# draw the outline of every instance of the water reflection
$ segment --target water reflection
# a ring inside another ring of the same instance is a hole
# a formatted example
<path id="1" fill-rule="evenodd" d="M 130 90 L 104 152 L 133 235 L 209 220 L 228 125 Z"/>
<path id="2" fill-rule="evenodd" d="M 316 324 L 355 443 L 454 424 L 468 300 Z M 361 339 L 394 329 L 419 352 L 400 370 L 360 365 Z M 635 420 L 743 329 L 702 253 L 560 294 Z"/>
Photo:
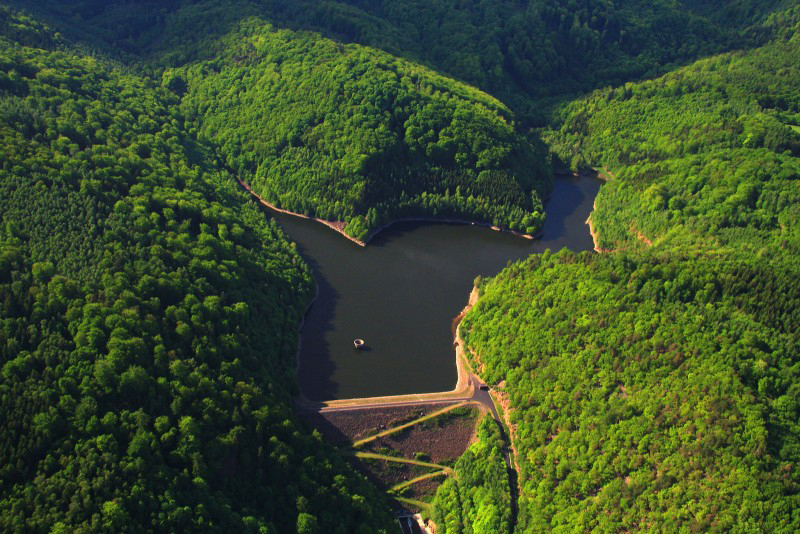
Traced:
<path id="1" fill-rule="evenodd" d="M 309 311 L 301 336 L 300 383 L 304 395 L 313 400 L 429 392 L 452 389 L 457 381 L 450 327 L 452 319 L 464 307 L 475 276 L 493 276 L 511 261 L 548 249 L 592 250 L 593 243 L 585 224 L 601 182 L 596 177 L 584 176 L 556 178 L 552 195 L 546 204 L 547 220 L 542 238 L 532 241 L 477 226 L 454 224 L 409 222 L 396 224 L 377 235 L 366 248 L 360 247 L 318 223 L 286 215 L 274 214 L 313 270 L 320 294 Z M 354 338 L 364 338 L 370 350 L 356 350 L 353 345 Z"/>

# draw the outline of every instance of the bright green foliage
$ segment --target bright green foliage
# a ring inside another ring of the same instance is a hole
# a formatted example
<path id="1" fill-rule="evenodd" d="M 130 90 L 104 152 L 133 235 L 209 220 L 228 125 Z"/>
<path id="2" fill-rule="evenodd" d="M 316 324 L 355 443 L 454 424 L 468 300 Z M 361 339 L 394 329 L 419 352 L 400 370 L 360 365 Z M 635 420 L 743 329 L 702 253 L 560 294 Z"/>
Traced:
<path id="1" fill-rule="evenodd" d="M 536 256 L 511 267 L 484 286 L 478 304 L 461 325 L 467 344 L 479 354 L 491 382 L 506 380 L 521 469 L 520 532 L 539 532 L 559 528 L 572 531 L 681 530 L 796 531 L 800 524 L 798 461 L 800 457 L 800 396 L 798 355 L 800 351 L 800 266 L 707 255 L 682 255 L 672 252 L 645 256 L 559 253 Z"/>
<path id="2" fill-rule="evenodd" d="M 465 339 L 482 357 L 490 381 L 507 381 L 520 465 L 519 531 L 800 531 L 799 431 L 800 267 L 797 263 L 800 157 L 800 13 L 790 0 L 529 0 L 353 0 L 41 1 L 28 3 L 69 37 L 128 64 L 125 74 L 105 68 L 99 54 L 80 58 L 75 45 L 34 20 L 0 9 L 0 45 L 0 528 L 5 531 L 73 531 L 382 532 L 392 528 L 382 500 L 315 437 L 299 431 L 290 414 L 296 327 L 310 292 L 310 274 L 280 233 L 231 183 L 235 172 L 267 199 L 291 210 L 348 221 L 347 232 L 360 238 L 392 218 L 413 215 L 469 217 L 529 232 L 539 229 L 548 172 L 545 154 L 519 124 L 544 125 L 556 97 L 619 83 L 557 108 L 544 137 L 561 160 L 575 169 L 605 166 L 615 177 L 601 192 L 593 219 L 607 255 L 546 254 L 513 266 L 484 286 L 480 303 L 462 322 Z M 482 424 L 479 438 L 435 499 L 438 522 L 448 532 L 509 532 L 513 527 L 500 441 L 491 422 Z M 742 49 L 674 69 L 705 54 Z M 492 92 L 497 99 L 432 69 Z M 654 81 L 625 83 L 672 70 Z"/>
<path id="3" fill-rule="evenodd" d="M 301 524 L 322 532 L 389 531 L 393 521 L 380 496 L 321 443 L 320 437 L 299 431 L 291 412 L 297 325 L 312 288 L 309 272 L 275 224 L 268 221 L 226 175 L 210 168 L 204 148 L 186 135 L 177 97 L 145 80 L 101 68 L 94 59 L 24 47 L 0 38 L 0 326 L 0 529 L 5 532 L 156 531 L 292 532 Z M 3 20 L 28 42 L 38 29 L 0 9 Z"/>
<path id="4" fill-rule="evenodd" d="M 505 445 L 496 422 L 486 415 L 479 425 L 477 431 L 477 440 L 459 459 L 455 465 L 455 476 L 448 478 L 439 488 L 435 497 L 433 519 L 437 526 L 437 532 L 444 534 L 460 534 L 464 533 L 481 534 L 508 534 L 512 532 L 511 490 L 503 452 Z"/>
<path id="5" fill-rule="evenodd" d="M 200 135 L 217 145 L 226 164 L 248 182 L 259 195 L 280 207 L 326 219 L 348 221 L 347 233 L 360 238 L 387 221 L 409 215 L 450 216 L 479 220 L 521 231 L 538 232 L 544 219 L 540 197 L 533 187 L 545 188 L 548 176 L 543 160 L 515 130 L 511 112 L 497 100 L 473 88 L 438 75 L 429 70 L 358 45 L 342 45 L 312 34 L 278 30 L 252 19 L 224 38 L 216 58 L 182 70 L 189 88 L 182 105 L 196 123 Z"/>
<path id="6" fill-rule="evenodd" d="M 553 0 L 474 2 L 402 0 L 389 2 L 357 0 L 322 2 L 299 0 L 165 2 L 161 10 L 119 2 L 102 3 L 77 0 L 45 3 L 44 10 L 63 21 L 77 13 L 94 32 L 96 41 L 147 57 L 151 63 L 168 67 L 189 66 L 163 73 L 164 86 L 184 98 L 184 108 L 201 136 L 217 145 L 221 159 L 265 199 L 293 211 L 347 222 L 345 232 L 360 239 L 392 219 L 408 216 L 432 216 L 474 219 L 532 234 L 541 228 L 543 213 L 539 194 L 547 191 L 549 171 L 542 151 L 520 136 L 511 111 L 488 95 L 404 60 L 375 51 L 375 47 L 428 65 L 501 96 L 531 122 L 544 122 L 543 106 L 528 98 L 562 94 L 665 69 L 666 65 L 758 40 L 759 33 L 743 35 L 739 30 L 782 4 L 778 1 L 757 7 L 745 1 L 723 14 L 692 5 L 690 10 L 671 1 L 610 3 L 604 0 L 592 0 L 573 5 Z M 357 42 L 374 48 L 345 45 L 298 29 L 311 29 L 338 40 Z"/>
<path id="7" fill-rule="evenodd" d="M 343 0 L 320 3 L 313 0 L 275 0 L 265 10 L 276 23 L 286 22 L 320 30 L 339 38 L 375 47 L 433 66 L 440 71 L 473 84 L 512 103 L 529 117 L 540 117 L 540 107 L 530 101 L 530 97 L 561 95 L 590 89 L 604 83 L 616 83 L 662 69 L 667 65 L 721 50 L 737 38 L 736 26 L 729 23 L 725 28 L 715 23 L 713 12 L 702 17 L 671 0 L 628 1 L 586 0 L 566 2 L 562 0 L 505 0 L 483 1 L 435 0 Z"/>
<path id="8" fill-rule="evenodd" d="M 559 116 L 560 130 L 548 132 L 547 138 L 564 161 L 587 162 L 610 169 L 616 178 L 600 191 L 593 220 L 600 229 L 600 248 L 634 247 L 643 235 L 651 241 L 703 243 L 707 246 L 732 245 L 751 248 L 757 252 L 774 240 L 797 242 L 800 211 L 800 133 L 791 126 L 800 125 L 800 44 L 795 25 L 800 19 L 800 9 L 785 14 L 786 36 L 746 53 L 727 54 L 704 60 L 652 81 L 597 91 L 589 97 L 565 105 Z"/>
<path id="9" fill-rule="evenodd" d="M 792 6 L 794 0 L 579 0 L 329 0 L 322 2 L 315 0 L 166 0 L 156 3 L 125 0 L 40 0 L 31 5 L 62 21 L 71 34 L 115 50 L 143 54 L 162 67 L 172 67 L 216 56 L 216 39 L 236 29 L 241 21 L 255 16 L 280 28 L 310 30 L 345 43 L 354 42 L 414 61 L 492 93 L 511 106 L 521 117 L 541 125 L 547 121 L 540 98 L 558 98 L 667 71 L 673 66 L 721 51 L 749 47 L 765 39 L 758 27 L 770 14 Z"/>
<path id="10" fill-rule="evenodd" d="M 521 532 L 658 530 L 791 532 L 800 529 L 800 479 L 796 467 L 800 459 L 800 329 L 800 265 L 797 261 L 800 139 L 793 128 L 800 112 L 800 53 L 795 26 L 800 11 L 792 10 L 767 22 L 776 40 L 754 50 L 710 58 L 651 81 L 600 91 L 564 106 L 557 117 L 561 126 L 545 133 L 561 160 L 607 168 L 614 177 L 601 189 L 593 219 L 602 248 L 617 250 L 603 254 L 546 253 L 510 267 L 482 287 L 481 299 L 461 323 L 465 342 L 480 356 L 489 382 L 507 381 L 520 468 L 519 528 Z"/>
<path id="11" fill-rule="evenodd" d="M 75 0 L 67 2 L 44 2 L 48 12 L 64 20 L 79 14 L 101 42 L 147 57 L 150 62 L 166 67 L 191 66 L 164 74 L 164 85 L 185 98 L 184 104 L 200 134 L 219 146 L 221 159 L 267 200 L 293 211 L 345 221 L 348 234 L 361 238 L 390 220 L 406 216 L 433 216 L 475 219 L 529 233 L 540 230 L 543 214 L 539 193 L 548 191 L 548 170 L 543 153 L 521 137 L 509 109 L 487 95 L 408 62 L 375 51 L 375 47 L 432 67 L 501 96 L 529 121 L 544 122 L 543 106 L 529 97 L 553 96 L 666 69 L 666 65 L 757 40 L 758 34 L 742 36 L 740 28 L 758 20 L 781 2 L 756 7 L 744 2 L 724 18 L 725 28 L 715 22 L 718 12 L 680 6 L 671 1 L 611 3 L 599 0 L 570 4 L 552 0 L 474 2 L 405 0 L 388 2 L 355 0 L 323 2 L 307 0 L 165 2 L 160 11 L 148 6 L 130 7 L 128 2 L 99 3 Z M 361 43 L 369 48 L 341 44 L 297 29 L 314 30 L 334 39 Z"/>
<path id="12" fill-rule="evenodd" d="M 708 1 L 634 0 L 615 1 L 601 0 L 496 0 L 488 1 L 434 0 L 287 0 L 165 1 L 155 8 L 148 4 L 132 10 L 128 1 L 97 2 L 90 0 L 41 0 L 63 18 L 72 18 L 77 13 L 118 49 L 145 51 L 161 66 L 175 66 L 215 55 L 214 40 L 232 30 L 243 19 L 256 16 L 281 28 L 314 30 L 340 41 L 358 43 L 424 64 L 501 97 L 527 116 L 542 120 L 541 107 L 529 97 L 559 96 L 666 70 L 667 66 L 753 42 L 757 36 L 738 32 L 742 28 L 761 20 L 765 14 L 792 2 L 788 0 L 722 2 L 722 7 Z"/>

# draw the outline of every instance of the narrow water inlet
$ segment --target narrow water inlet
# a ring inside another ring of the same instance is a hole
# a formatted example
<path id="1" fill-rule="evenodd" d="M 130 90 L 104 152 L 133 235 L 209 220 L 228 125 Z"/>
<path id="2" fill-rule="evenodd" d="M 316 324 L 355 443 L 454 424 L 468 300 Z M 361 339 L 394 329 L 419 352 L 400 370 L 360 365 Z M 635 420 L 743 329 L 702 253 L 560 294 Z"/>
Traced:
<path id="1" fill-rule="evenodd" d="M 586 222 L 602 182 L 594 176 L 557 177 L 552 195 L 546 204 L 547 218 L 541 239 L 530 240 L 475 225 L 409 222 L 397 223 L 384 230 L 372 239 L 367 247 L 360 247 L 319 223 L 285 214 L 273 214 L 313 270 L 319 290 L 318 298 L 309 310 L 301 334 L 299 379 L 303 395 L 314 401 L 335 399 L 443 391 L 453 388 L 457 379 L 451 329 L 452 320 L 465 305 L 475 277 L 495 275 L 509 263 L 546 249 L 559 250 L 564 247 L 577 251 L 594 249 Z M 355 340 L 370 340 L 358 350 L 354 350 Z"/>

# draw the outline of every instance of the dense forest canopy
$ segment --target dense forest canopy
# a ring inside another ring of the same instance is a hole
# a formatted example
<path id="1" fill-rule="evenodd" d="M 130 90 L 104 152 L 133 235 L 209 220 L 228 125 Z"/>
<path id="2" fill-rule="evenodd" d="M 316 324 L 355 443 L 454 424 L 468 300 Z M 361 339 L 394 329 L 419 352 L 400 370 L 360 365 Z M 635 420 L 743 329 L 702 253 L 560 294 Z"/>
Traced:
<path id="1" fill-rule="evenodd" d="M 672 64 L 758 39 L 741 29 L 762 19 L 769 9 L 741 3 L 718 23 L 715 10 L 705 12 L 695 5 L 678 8 L 671 2 L 589 2 L 572 5 L 543 0 L 525 3 L 497 2 L 301 2 L 236 0 L 229 2 L 104 3 L 82 1 L 46 3 L 55 16 L 79 15 L 106 43 L 146 58 L 149 65 L 185 68 L 165 73 L 176 90 L 189 92 L 184 102 L 200 133 L 219 147 L 221 159 L 263 198 L 288 210 L 348 223 L 345 232 L 360 239 L 390 220 L 407 216 L 430 216 L 468 218 L 533 234 L 542 226 L 541 193 L 547 193 L 549 175 L 543 149 L 520 135 L 518 122 L 505 107 L 485 94 L 407 62 L 376 52 L 375 47 L 422 63 L 507 99 L 526 122 L 543 123 L 542 107 L 529 98 L 553 96 L 657 72 Z M 275 30 L 281 27 L 316 30 L 335 39 L 363 43 L 371 48 L 343 47 L 314 33 Z"/>
<path id="2" fill-rule="evenodd" d="M 531 234 L 538 232 L 544 219 L 540 192 L 549 186 L 549 172 L 543 158 L 515 128 L 513 115 L 504 105 L 483 92 L 388 55 L 356 45 L 345 46 L 310 33 L 279 30 L 255 19 L 246 21 L 219 44 L 217 58 L 164 74 L 186 84 L 183 106 L 202 138 L 216 144 L 223 160 L 263 198 L 285 209 L 330 220 L 347 221 L 346 233 L 361 239 L 380 225 L 402 216 L 452 216 L 495 224 Z"/>
<path id="3" fill-rule="evenodd" d="M 717 254 L 681 254 L 671 250 L 640 255 L 618 253 L 603 255 L 563 253 L 535 257 L 508 269 L 484 287 L 477 306 L 461 325 L 467 344 L 481 357 L 487 378 L 496 384 L 505 379 L 521 472 L 519 532 L 540 532 L 552 529 L 618 531 L 635 530 L 794 531 L 800 523 L 797 463 L 800 458 L 798 384 L 800 268 Z"/>
<path id="4" fill-rule="evenodd" d="M 619 531 L 630 530 L 796 531 L 800 523 L 800 481 L 796 468 L 800 459 L 800 359 L 800 264 L 797 260 L 800 189 L 799 10 L 795 8 L 765 22 L 775 38 L 761 47 L 707 58 L 653 80 L 603 89 L 559 107 L 544 137 L 559 160 L 577 170 L 595 165 L 611 180 L 600 190 L 592 220 L 602 254 L 545 253 L 513 266 L 482 286 L 478 304 L 462 323 L 463 338 L 481 363 L 485 378 L 502 388 L 510 403 L 521 482 L 519 530 L 537 532 L 551 529 Z"/>
<path id="5" fill-rule="evenodd" d="M 0 58 L 2 165 L 0 169 L 0 296 L 2 382 L 0 386 L 0 524 L 3 531 L 198 530 L 269 532 L 368 532 L 389 528 L 390 517 L 380 496 L 320 442 L 320 438 L 300 431 L 291 412 L 297 324 L 312 287 L 308 270 L 274 223 L 269 223 L 226 174 L 212 167 L 205 148 L 186 135 L 176 96 L 149 81 L 101 68 L 93 58 L 27 47 L 2 38 Z M 27 39 L 47 41 L 42 28 L 2 11 L 5 24 Z"/>
<path id="6" fill-rule="evenodd" d="M 223 3 L 207 0 L 185 2 L 50 0 L 41 4 L 61 19 L 79 14 L 82 23 L 75 31 L 86 25 L 117 49 L 146 54 L 165 66 L 174 66 L 213 54 L 213 47 L 199 46 L 229 32 L 242 19 L 256 16 L 285 28 L 314 30 L 339 41 L 360 43 L 428 66 L 487 91 L 514 105 L 515 109 L 536 122 L 542 121 L 541 107 L 529 98 L 558 97 L 665 71 L 671 67 L 712 53 L 758 43 L 758 32 L 751 31 L 769 15 L 793 5 L 791 0 L 684 1 L 598 0 L 491 0 L 335 0 L 320 2 L 313 0 L 229 0 Z"/>
<path id="7" fill-rule="evenodd" d="M 474 220 L 530 234 L 538 233 L 543 223 L 542 196 L 550 190 L 550 172 L 543 147 L 522 134 L 510 109 L 486 93 L 408 61 L 359 45 L 345 45 L 315 33 L 278 29 L 287 15 L 286 6 L 273 8 L 266 4 L 204 2 L 161 8 L 157 34 L 144 29 L 123 48 L 146 59 L 149 66 L 182 67 L 163 71 L 164 82 L 183 98 L 186 113 L 201 137 L 216 145 L 221 160 L 264 199 L 290 211 L 348 223 L 344 231 L 360 240 L 390 220 L 410 216 L 447 217 Z M 130 23 L 132 5 L 101 7 L 82 3 L 75 8 L 107 37 L 106 44 L 119 44 L 118 24 L 128 29 L 152 25 L 143 19 Z M 53 3 L 52 11 L 66 15 L 67 7 Z"/>
<path id="8" fill-rule="evenodd" d="M 708 242 L 708 246 L 726 245 L 760 250 L 778 238 L 787 246 L 797 244 L 800 191 L 796 185 L 800 172 L 800 44 L 795 29 L 766 45 L 750 51 L 725 54 L 709 58 L 650 81 L 600 90 L 587 97 L 565 104 L 557 113 L 558 128 L 545 133 L 552 149 L 576 171 L 590 164 L 603 167 L 615 177 L 598 195 L 593 221 L 601 228 L 599 246 L 605 249 L 635 246 L 641 235 L 652 241 Z M 788 20 L 790 30 L 800 21 L 800 10 L 796 9 Z"/>
<path id="9" fill-rule="evenodd" d="M 514 526 L 512 514 L 511 491 L 504 456 L 506 445 L 500 433 L 497 422 L 487 415 L 478 425 L 475 441 L 465 453 L 459 458 L 454 467 L 456 475 L 447 479 L 439 488 L 435 497 L 433 517 L 437 526 L 437 532 L 444 534 L 461 534 L 475 532 L 493 532 L 499 534 L 508 534 L 513 532 Z"/>
<path id="10" fill-rule="evenodd" d="M 800 527 L 798 364 L 800 116 L 800 10 L 792 0 L 329 0 L 8 1 L 0 9 L 0 452 L 0 526 L 7 531 L 116 531 L 389 532 L 394 526 L 383 497 L 291 415 L 297 325 L 313 290 L 308 269 L 276 225 L 267 221 L 236 183 L 241 178 L 265 199 L 289 210 L 347 222 L 346 232 L 361 239 L 391 219 L 408 216 L 459 217 L 534 234 L 541 226 L 552 170 L 600 169 L 607 178 L 592 217 L 600 254 L 549 253 L 527 259 L 481 285 L 481 299 L 461 327 L 481 373 L 508 401 L 521 493 L 514 514 L 499 431 L 488 418 L 433 503 L 441 531 L 469 533 L 660 529 L 793 531 Z"/>

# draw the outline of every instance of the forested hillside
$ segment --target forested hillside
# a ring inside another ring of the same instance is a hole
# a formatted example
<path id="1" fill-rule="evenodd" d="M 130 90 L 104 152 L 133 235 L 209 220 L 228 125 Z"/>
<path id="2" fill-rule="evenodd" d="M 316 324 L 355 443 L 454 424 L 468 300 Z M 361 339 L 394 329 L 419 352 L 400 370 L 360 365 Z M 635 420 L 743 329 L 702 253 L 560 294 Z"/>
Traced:
<path id="1" fill-rule="evenodd" d="M 312 34 L 278 30 L 253 18 L 223 39 L 215 59 L 164 74 L 185 93 L 182 106 L 202 137 L 217 145 L 224 161 L 263 198 L 285 209 L 330 220 L 347 221 L 346 233 L 361 239 L 382 224 L 404 216 L 451 216 L 485 222 L 532 234 L 538 232 L 544 219 L 540 191 L 549 188 L 549 171 L 543 155 L 515 130 L 513 114 L 497 100 L 480 91 L 391 56 L 355 45 L 345 46 Z"/>
<path id="2" fill-rule="evenodd" d="M 533 257 L 510 268 L 484 287 L 477 305 L 461 324 L 465 341 L 481 358 L 486 378 L 495 384 L 503 380 L 510 399 L 522 490 L 518 531 L 539 533 L 550 529 L 615 531 L 619 530 L 789 532 L 800 526 L 797 464 L 800 459 L 798 384 L 800 268 L 713 254 L 683 254 L 668 251 L 639 255 L 617 253 L 605 255 L 563 253 Z"/>
<path id="3" fill-rule="evenodd" d="M 3 152 L 0 173 L 0 324 L 0 363 L 0 529 L 4 531 L 129 531 L 372 532 L 391 529 L 391 519 L 381 497 L 315 437 L 299 430 L 291 413 L 297 324 L 312 287 L 309 272 L 281 232 L 238 192 L 232 179 L 209 165 L 205 149 L 186 134 L 176 96 L 148 81 L 103 68 L 92 58 L 30 48 L 0 37 L 0 143 Z M 46 29 L 1 10 L 5 35 L 42 46 L 59 40 Z"/>
<path id="4" fill-rule="evenodd" d="M 549 166 L 535 135 L 521 135 L 520 123 L 545 124 L 547 107 L 532 98 L 555 97 L 658 72 L 703 55 L 761 41 L 766 16 L 785 2 L 762 4 L 743 1 L 722 10 L 707 9 L 706 3 L 590 1 L 577 6 L 546 0 L 526 2 L 374 2 L 250 1 L 246 0 L 151 3 L 73 1 L 44 3 L 36 9 L 63 23 L 65 30 L 83 38 L 90 27 L 94 43 L 140 65 L 125 54 L 133 54 L 150 66 L 166 67 L 165 80 L 180 97 L 199 135 L 217 146 L 220 158 L 264 199 L 288 210 L 346 223 L 345 232 L 361 240 L 392 219 L 411 216 L 433 216 L 472 219 L 527 233 L 537 233 L 544 219 L 540 195 L 549 191 Z M 407 58 L 487 90 L 511 104 L 513 111 L 488 95 L 396 56 Z M 341 39 L 369 46 L 341 45 Z"/>
<path id="5" fill-rule="evenodd" d="M 797 260 L 800 177 L 798 11 L 794 9 L 767 21 L 774 39 L 760 48 L 708 58 L 654 80 L 605 89 L 562 106 L 544 137 L 561 160 L 576 169 L 601 166 L 610 181 L 600 190 L 592 217 L 602 254 L 547 253 L 512 266 L 482 286 L 480 300 L 462 323 L 461 332 L 489 382 L 502 385 L 509 402 L 522 484 L 518 531 L 595 530 L 796 531 L 800 525 L 800 480 L 796 468 L 800 459 L 800 359 L 800 264 Z"/>
<path id="6" fill-rule="evenodd" d="M 651 81 L 600 90 L 585 98 L 565 104 L 556 117 L 560 127 L 545 134 L 555 152 L 576 171 L 589 165 L 602 166 L 614 177 L 598 196 L 592 219 L 599 230 L 599 247 L 606 249 L 635 246 L 637 242 L 679 241 L 751 248 L 755 253 L 779 240 L 785 244 L 797 243 L 800 191 L 796 185 L 800 172 L 800 41 L 797 35 L 800 10 L 794 9 L 775 22 L 778 39 L 755 50 L 725 54 L 701 61 Z"/>
<path id="7" fill-rule="evenodd" d="M 480 285 L 481 300 L 462 322 L 462 334 L 482 375 L 508 399 L 521 488 L 518 515 L 513 513 L 499 433 L 488 418 L 434 501 L 434 515 L 442 533 L 659 530 L 792 532 L 800 530 L 800 330 L 800 9 L 793 0 L 225 0 L 7 0 L 0 9 L 0 528 L 10 532 L 85 531 L 390 532 L 395 526 L 384 497 L 292 416 L 297 326 L 313 291 L 310 272 L 286 237 L 235 184 L 244 179 L 262 198 L 288 210 L 345 222 L 347 234 L 362 239 L 388 221 L 405 216 L 459 217 L 532 233 L 540 229 L 552 171 L 599 169 L 606 178 L 591 219 L 601 254 L 545 253 L 519 263 Z"/>
<path id="8" fill-rule="evenodd" d="M 770 13 L 792 5 L 792 0 L 682 1 L 603 0 L 565 1 L 555 0 L 496 1 L 423 0 L 242 0 L 182 2 L 178 0 L 155 3 L 147 1 L 44 0 L 39 5 L 61 20 L 80 14 L 81 24 L 73 29 L 82 34 L 86 25 L 116 49 L 151 55 L 160 65 L 173 66 L 214 55 L 213 40 L 229 32 L 242 20 L 255 16 L 283 28 L 314 30 L 339 41 L 360 43 L 420 63 L 481 88 L 498 97 L 535 122 L 543 121 L 542 107 L 530 97 L 563 96 L 666 71 L 674 65 L 723 50 L 750 46 L 760 40 L 758 32 L 742 32 L 762 21 Z"/>
<path id="9" fill-rule="evenodd" d="M 361 240 L 390 220 L 406 217 L 454 217 L 497 225 L 531 235 L 540 231 L 543 221 L 542 195 L 550 191 L 550 172 L 543 146 L 523 136 L 510 109 L 486 93 L 408 61 L 359 45 L 345 45 L 313 33 L 277 29 L 271 21 L 283 19 L 268 8 L 207 3 L 185 5 L 163 16 L 165 37 L 139 39 L 125 48 L 140 54 L 148 65 L 187 65 L 162 72 L 164 84 L 183 98 L 184 111 L 200 137 L 214 145 L 221 160 L 265 200 L 290 211 L 346 223 L 345 232 Z M 106 29 L 115 21 L 121 23 L 128 8 L 98 11 L 91 22 Z M 211 24 L 214 31 L 196 31 Z M 96 13 L 87 7 L 81 13 Z"/>
<path id="10" fill-rule="evenodd" d="M 496 422 L 487 414 L 478 426 L 475 443 L 459 458 L 454 467 L 456 475 L 447 479 L 438 489 L 434 502 L 433 518 L 439 534 L 459 534 L 475 532 L 491 532 L 499 534 L 510 534 L 514 528 L 512 512 L 511 491 L 503 452 L 505 445 Z"/>

